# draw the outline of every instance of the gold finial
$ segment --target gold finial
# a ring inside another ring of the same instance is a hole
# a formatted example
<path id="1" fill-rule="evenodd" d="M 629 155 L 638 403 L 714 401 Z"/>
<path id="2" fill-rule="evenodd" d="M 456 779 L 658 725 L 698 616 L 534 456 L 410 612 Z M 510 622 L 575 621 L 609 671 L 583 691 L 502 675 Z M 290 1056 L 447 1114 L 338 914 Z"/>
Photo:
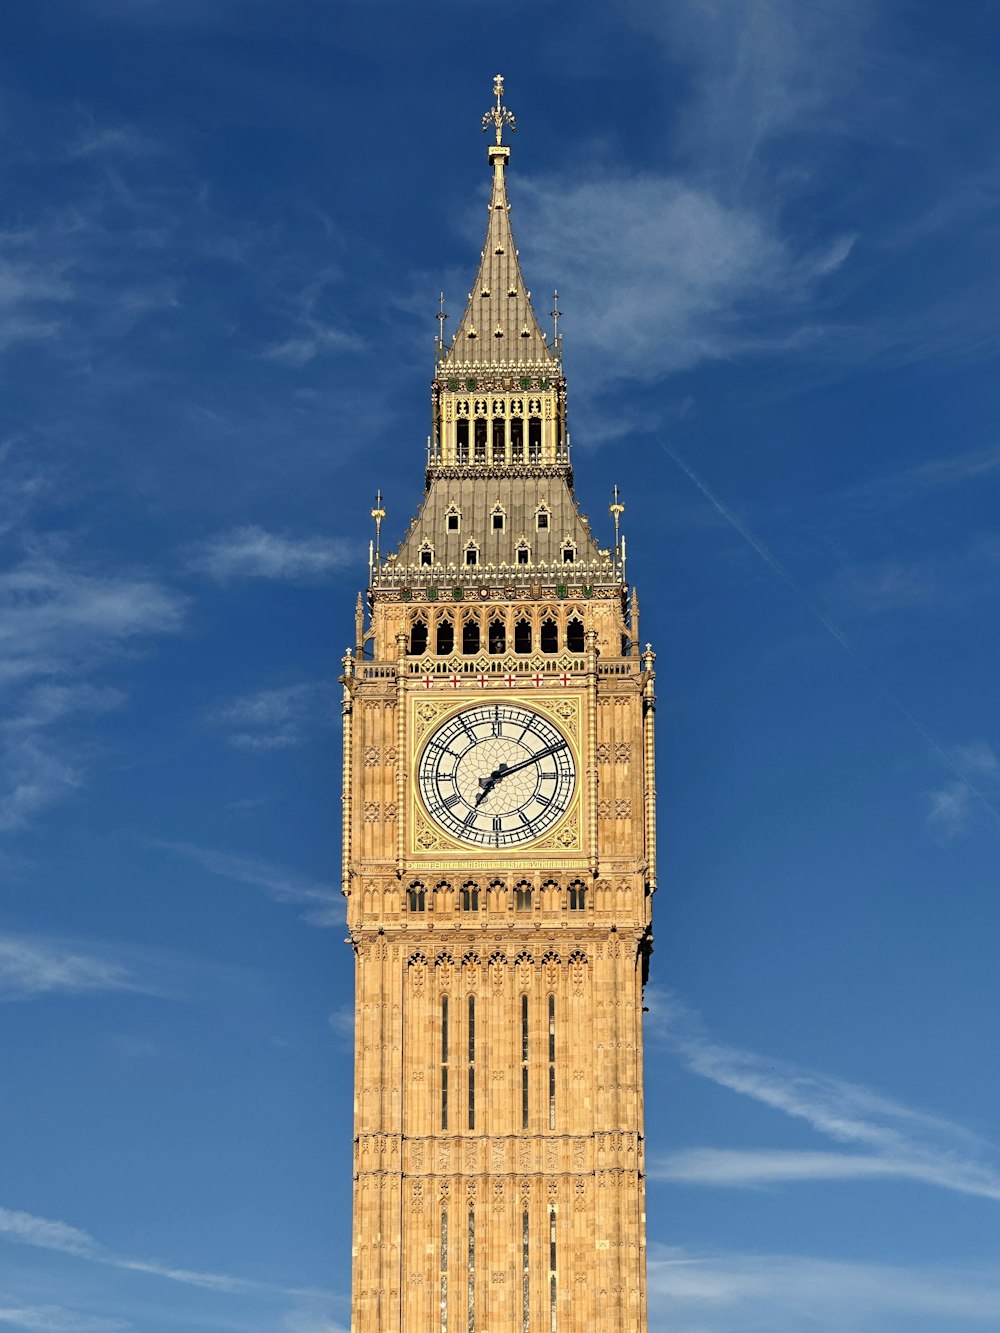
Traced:
<path id="1" fill-rule="evenodd" d="M 624 542 L 620 532 L 620 523 L 621 517 L 625 510 L 625 506 L 620 499 L 619 487 L 616 483 L 613 488 L 613 501 L 609 508 L 609 512 L 613 518 L 615 531 L 615 548 L 616 556 L 624 565 Z"/>
<path id="2" fill-rule="evenodd" d="M 487 132 L 492 124 L 495 132 L 495 141 L 498 146 L 502 144 L 502 134 L 504 126 L 509 126 L 512 131 L 516 131 L 516 121 L 514 116 L 503 104 L 504 77 L 500 74 L 494 76 L 494 93 L 496 101 L 494 106 L 483 116 L 482 125 L 483 131 Z"/>
<path id="3" fill-rule="evenodd" d="M 380 536 L 381 524 L 386 515 L 380 489 L 377 493 L 375 506 L 371 511 L 371 516 L 375 522 L 376 535 L 375 544 L 375 550 L 374 554 L 376 563 L 380 561 Z"/>

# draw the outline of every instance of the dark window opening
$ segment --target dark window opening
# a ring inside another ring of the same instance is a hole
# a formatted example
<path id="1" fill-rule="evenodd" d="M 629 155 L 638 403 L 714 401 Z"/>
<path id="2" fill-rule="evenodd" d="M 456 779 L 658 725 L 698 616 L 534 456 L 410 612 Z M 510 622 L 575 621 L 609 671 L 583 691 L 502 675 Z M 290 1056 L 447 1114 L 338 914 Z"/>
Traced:
<path id="1" fill-rule="evenodd" d="M 528 565 L 530 557 L 529 547 L 524 547 L 519 547 L 517 551 L 517 563 L 520 565 Z"/>
<path id="2" fill-rule="evenodd" d="M 420 555 L 420 564 L 423 566 L 429 566 L 432 564 L 433 554 L 432 549 L 426 548 L 421 550 Z"/>
<path id="3" fill-rule="evenodd" d="M 569 910 L 580 911 L 585 910 L 586 904 L 586 889 L 583 883 L 576 881 L 569 885 Z"/>
<path id="4" fill-rule="evenodd" d="M 515 909 L 518 911 L 530 911 L 532 904 L 532 891 L 530 887 L 522 886 L 518 886 L 515 890 Z"/>
<path id="5" fill-rule="evenodd" d="M 629 655 L 631 651 L 631 641 L 627 635 L 622 635 L 621 640 L 621 654 L 623 657 Z"/>
<path id="6" fill-rule="evenodd" d="M 425 891 L 422 886 L 413 886 L 408 892 L 408 909 L 412 912 L 421 912 L 425 911 L 426 898 Z"/>
<path id="7" fill-rule="evenodd" d="M 563 546 L 562 555 L 563 563 L 574 563 L 576 556 L 576 549 L 570 545 Z"/>
<path id="8" fill-rule="evenodd" d="M 543 509 L 539 511 L 536 517 L 536 525 L 538 530 L 547 530 L 549 526 L 549 515 L 548 511 Z"/>
<path id="9" fill-rule="evenodd" d="M 522 462 L 524 455 L 523 432 L 523 420 L 519 417 L 513 417 L 510 421 L 510 438 L 511 462 Z"/>
<path id="10" fill-rule="evenodd" d="M 447 515 L 446 522 L 447 531 L 458 531 L 460 524 L 460 517 L 458 513 L 452 512 Z"/>
<path id="11" fill-rule="evenodd" d="M 528 424 L 528 461 L 536 463 L 541 461 L 542 443 L 542 424 L 539 417 L 530 417 Z"/>
<path id="12" fill-rule="evenodd" d="M 532 632 L 530 622 L 523 619 L 516 622 L 514 630 L 514 649 L 516 653 L 530 653 L 532 648 Z"/>
<path id="13" fill-rule="evenodd" d="M 469 421 L 465 419 L 457 421 L 456 432 L 456 456 L 459 463 L 467 463 L 469 459 Z"/>
<path id="14" fill-rule="evenodd" d="M 501 512 L 493 512 L 492 517 L 492 531 L 503 531 L 505 526 L 505 515 Z"/>
<path id="15" fill-rule="evenodd" d="M 411 626 L 410 639 L 410 655 L 421 655 L 426 652 L 428 641 L 428 626 L 423 620 L 415 620 Z"/>
<path id="16" fill-rule="evenodd" d="M 474 449 L 474 461 L 485 463 L 487 448 L 487 421 L 481 417 L 475 420 Z"/>
<path id="17" fill-rule="evenodd" d="M 468 655 L 478 653 L 480 646 L 480 628 L 477 620 L 469 620 L 464 623 L 462 630 L 462 653 Z"/>
<path id="18" fill-rule="evenodd" d="M 556 622 L 551 619 L 547 619 L 542 622 L 540 633 L 540 643 L 541 651 L 545 653 L 556 653 L 558 649 L 558 630 Z"/>
<path id="19" fill-rule="evenodd" d="M 441 1000 L 441 1129 L 445 1131 L 448 1127 L 448 1020 L 448 999 L 445 995 Z"/>
<path id="20" fill-rule="evenodd" d="M 572 618 L 567 625 L 566 647 L 569 652 L 576 653 L 583 652 L 585 647 L 585 634 L 583 622 L 577 618 Z"/>
<path id="21" fill-rule="evenodd" d="M 461 890 L 461 909 L 464 911 L 479 911 L 479 892 L 478 888 L 475 884 L 469 883 L 464 886 Z"/>
<path id="22" fill-rule="evenodd" d="M 438 623 L 436 637 L 436 651 L 438 655 L 450 655 L 454 648 L 454 627 L 450 620 L 445 619 Z"/>
<path id="23" fill-rule="evenodd" d="M 490 623 L 488 645 L 490 654 L 503 654 L 506 650 L 506 625 L 502 619 L 495 619 Z"/>
<path id="24" fill-rule="evenodd" d="M 474 566 L 478 564 L 478 549 L 474 546 L 469 546 L 465 552 L 465 564 L 468 566 Z"/>
<path id="25" fill-rule="evenodd" d="M 492 460 L 494 464 L 504 464 L 506 455 L 505 442 L 505 421 L 501 418 L 494 418 L 492 425 Z"/>

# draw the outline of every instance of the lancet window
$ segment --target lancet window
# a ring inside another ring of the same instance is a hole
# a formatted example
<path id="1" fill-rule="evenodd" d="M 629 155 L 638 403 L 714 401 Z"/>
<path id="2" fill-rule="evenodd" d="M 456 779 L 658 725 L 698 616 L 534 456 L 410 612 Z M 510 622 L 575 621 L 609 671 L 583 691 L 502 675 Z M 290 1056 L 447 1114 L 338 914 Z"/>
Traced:
<path id="1" fill-rule="evenodd" d="M 450 618 L 444 617 L 437 623 L 436 638 L 436 651 L 438 655 L 450 655 L 454 649 L 455 636 L 453 623 Z"/>
<path id="2" fill-rule="evenodd" d="M 422 617 L 413 621 L 410 631 L 410 643 L 409 650 L 411 655 L 417 656 L 425 653 L 428 645 L 428 627 L 426 622 Z"/>
<path id="3" fill-rule="evenodd" d="M 507 637 L 505 621 L 498 616 L 490 622 L 488 634 L 488 646 L 490 654 L 501 654 L 506 651 Z"/>
<path id="4" fill-rule="evenodd" d="M 473 655 L 479 652 L 480 646 L 480 626 L 477 618 L 469 618 L 464 623 L 462 629 L 462 652 L 466 655 Z"/>

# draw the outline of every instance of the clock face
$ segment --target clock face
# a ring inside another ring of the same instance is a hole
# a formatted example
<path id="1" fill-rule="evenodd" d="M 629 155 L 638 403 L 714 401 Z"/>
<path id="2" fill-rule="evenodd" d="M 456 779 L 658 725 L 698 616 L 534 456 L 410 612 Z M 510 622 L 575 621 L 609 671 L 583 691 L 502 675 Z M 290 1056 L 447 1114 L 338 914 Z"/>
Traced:
<path id="1" fill-rule="evenodd" d="M 547 718 L 526 707 L 497 704 L 467 708 L 441 725 L 429 738 L 418 764 L 418 789 L 429 816 L 450 835 L 472 845 L 502 847 L 515 846 L 540 836 L 568 809 L 575 788 L 576 770 L 567 739 Z"/>

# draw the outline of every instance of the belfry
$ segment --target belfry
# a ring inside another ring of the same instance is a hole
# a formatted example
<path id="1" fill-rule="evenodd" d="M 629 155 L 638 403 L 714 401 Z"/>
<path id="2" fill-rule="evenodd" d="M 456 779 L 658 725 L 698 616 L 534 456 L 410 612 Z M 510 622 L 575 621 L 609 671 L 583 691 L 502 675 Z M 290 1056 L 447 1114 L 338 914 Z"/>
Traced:
<path id="1" fill-rule="evenodd" d="M 511 230 L 504 131 L 515 127 L 497 75 L 494 104 L 484 118 L 492 180 L 485 245 L 469 299 L 454 336 L 438 338 L 424 500 L 396 550 L 382 553 L 382 498 L 377 499 L 368 599 L 358 598 L 355 648 L 343 658 L 343 886 L 356 965 L 355 1096 L 352 1333 L 646 1333 L 641 996 L 651 947 L 651 899 L 655 890 L 654 653 L 638 643 L 638 602 L 627 584 L 617 488 L 611 508 L 615 542 L 602 549 L 574 499 L 560 336 L 542 333 L 525 286 Z"/>

